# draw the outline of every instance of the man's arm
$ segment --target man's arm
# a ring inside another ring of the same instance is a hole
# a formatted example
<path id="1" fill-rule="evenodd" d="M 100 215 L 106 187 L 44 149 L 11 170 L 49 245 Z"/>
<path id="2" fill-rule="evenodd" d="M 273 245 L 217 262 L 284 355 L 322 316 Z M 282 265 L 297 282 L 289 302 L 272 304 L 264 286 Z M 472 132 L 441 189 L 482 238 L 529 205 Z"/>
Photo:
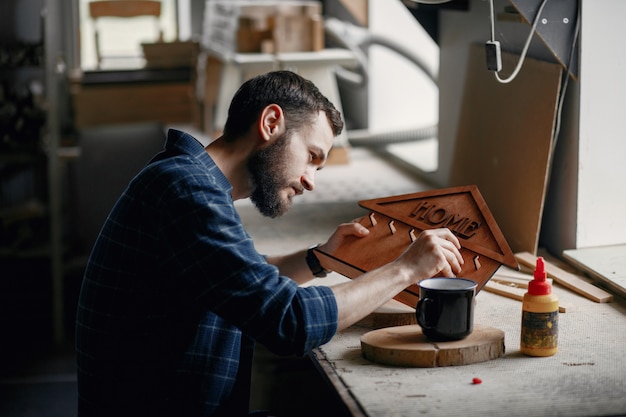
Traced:
<path id="1" fill-rule="evenodd" d="M 338 322 L 338 330 L 344 329 L 366 316 L 409 286 L 417 283 L 421 280 L 432 277 L 440 273 L 448 277 L 453 277 L 460 271 L 463 260 L 459 251 L 460 247 L 458 239 L 447 229 L 436 229 L 421 232 L 418 237 L 404 253 L 394 261 L 375 270 L 366 273 L 350 281 L 332 287 L 335 295 L 339 313 Z"/>
<path id="2" fill-rule="evenodd" d="M 291 278 L 299 284 L 303 284 L 315 278 L 312 273 L 306 261 L 307 249 L 287 255 L 279 256 L 269 256 L 266 258 L 269 263 L 278 267 L 281 275 L 287 276 Z M 369 230 L 364 226 L 355 222 L 340 224 L 336 230 L 326 243 L 320 245 L 320 249 L 328 253 L 332 253 L 341 246 L 347 236 L 363 237 L 369 235 Z"/>
<path id="3" fill-rule="evenodd" d="M 269 263 L 278 267 L 281 275 L 286 276 L 291 278 L 299 284 L 303 284 L 315 278 L 313 275 L 306 262 L 307 249 L 287 255 L 277 256 L 269 256 L 266 258 Z"/>
<path id="4" fill-rule="evenodd" d="M 349 281 L 331 287 L 335 295 L 339 313 L 338 322 L 338 330 L 344 329 L 366 316 L 409 286 L 427 278 L 441 274 L 453 278 L 461 269 L 463 259 L 460 253 L 460 243 L 454 234 L 447 229 L 435 229 L 421 232 L 416 239 L 401 256 L 392 262 Z M 289 255 L 268 257 L 268 261 L 278 267 L 282 275 L 289 276 L 300 284 L 307 282 L 314 278 L 306 262 L 306 249 Z M 369 235 L 369 230 L 357 222 L 341 224 L 326 243 L 320 246 L 326 252 L 331 253 L 341 245 L 347 236 L 363 237 Z"/>

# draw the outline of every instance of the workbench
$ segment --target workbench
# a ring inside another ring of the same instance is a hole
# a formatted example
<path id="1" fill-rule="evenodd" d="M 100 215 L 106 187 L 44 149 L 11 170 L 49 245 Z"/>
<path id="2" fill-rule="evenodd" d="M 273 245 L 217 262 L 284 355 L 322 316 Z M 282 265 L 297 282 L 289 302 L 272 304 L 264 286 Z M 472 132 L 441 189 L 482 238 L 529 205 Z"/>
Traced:
<path id="1" fill-rule="evenodd" d="M 521 302 L 483 291 L 476 298 L 475 324 L 497 327 L 505 332 L 505 355 L 497 359 L 465 366 L 430 368 L 406 368 L 381 365 L 364 359 L 361 353 L 360 337 L 372 328 L 357 324 L 338 334 L 328 343 L 313 351 L 309 356 L 334 388 L 354 416 L 455 416 L 593 416 L 626 415 L 626 304 L 620 297 L 609 303 L 596 303 L 555 284 L 552 290 L 568 309 L 559 316 L 559 351 L 552 357 L 528 357 L 519 352 L 521 313 Z M 328 284 L 347 279 L 333 273 Z M 473 378 L 480 378 L 481 384 L 473 383 Z"/>
<path id="2" fill-rule="evenodd" d="M 568 310 L 559 317 L 559 350 L 555 356 L 544 358 L 523 356 L 519 351 L 521 319 L 521 302 L 482 290 L 476 297 L 475 325 L 491 326 L 505 331 L 505 355 L 497 359 L 470 365 L 441 368 L 403 368 L 382 365 L 363 359 L 359 337 L 372 329 L 361 325 L 355 325 L 335 335 L 331 341 L 315 350 L 309 355 L 319 371 L 354 416 L 388 417 L 393 416 L 522 416 L 529 417 L 626 415 L 626 300 L 616 295 L 611 303 L 596 303 L 555 283 L 552 290 Z M 294 206 L 284 217 L 271 220 L 262 217 L 248 200 L 239 200 L 237 205 L 243 221 L 261 253 L 287 253 L 327 239 L 338 224 L 367 214 L 356 202 L 365 199 L 428 190 L 428 186 L 364 148 L 353 148 L 350 165 L 330 165 L 316 175 L 316 192 L 305 194 L 294 200 Z M 310 285 L 331 285 L 349 279 L 332 272 L 328 277 L 314 280 Z M 302 390 L 303 379 L 297 379 L 292 388 L 297 394 Z M 285 390 L 291 387 L 282 387 L 278 394 L 281 401 L 289 401 Z M 482 384 L 472 384 L 473 378 L 481 378 Z M 321 415 L 336 416 L 331 412 Z"/>

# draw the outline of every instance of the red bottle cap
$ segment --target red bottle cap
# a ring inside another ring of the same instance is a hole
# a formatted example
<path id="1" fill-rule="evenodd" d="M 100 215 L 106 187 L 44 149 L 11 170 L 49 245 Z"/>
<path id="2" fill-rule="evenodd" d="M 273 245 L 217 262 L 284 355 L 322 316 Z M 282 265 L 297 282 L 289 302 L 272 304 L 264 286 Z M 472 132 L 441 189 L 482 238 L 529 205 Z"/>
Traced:
<path id="1" fill-rule="evenodd" d="M 544 261 L 543 257 L 538 257 L 536 262 L 536 266 L 533 277 L 534 276 L 533 280 L 529 282 L 528 291 L 529 295 L 547 295 L 551 293 L 551 284 L 547 280 L 547 273 L 545 272 L 545 268 Z"/>

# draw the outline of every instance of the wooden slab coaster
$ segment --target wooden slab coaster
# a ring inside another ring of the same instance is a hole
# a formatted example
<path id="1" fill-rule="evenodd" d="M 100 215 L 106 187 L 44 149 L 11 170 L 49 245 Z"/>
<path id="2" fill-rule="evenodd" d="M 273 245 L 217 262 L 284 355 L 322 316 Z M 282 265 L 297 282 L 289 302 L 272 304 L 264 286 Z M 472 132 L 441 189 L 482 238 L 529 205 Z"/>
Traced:
<path id="1" fill-rule="evenodd" d="M 371 329 L 377 329 L 387 327 L 410 325 L 417 324 L 415 309 L 404 304 L 396 300 L 392 299 L 358 322 L 357 325 Z"/>
<path id="2" fill-rule="evenodd" d="M 436 342 L 430 340 L 424 336 L 419 325 L 407 325 L 373 330 L 361 336 L 361 347 L 363 356 L 367 359 L 381 364 L 408 367 L 432 367 L 457 366 L 488 361 L 502 356 L 505 352 L 504 335 L 503 331 L 492 327 L 475 325 L 472 333 L 466 338 L 458 341 Z"/>

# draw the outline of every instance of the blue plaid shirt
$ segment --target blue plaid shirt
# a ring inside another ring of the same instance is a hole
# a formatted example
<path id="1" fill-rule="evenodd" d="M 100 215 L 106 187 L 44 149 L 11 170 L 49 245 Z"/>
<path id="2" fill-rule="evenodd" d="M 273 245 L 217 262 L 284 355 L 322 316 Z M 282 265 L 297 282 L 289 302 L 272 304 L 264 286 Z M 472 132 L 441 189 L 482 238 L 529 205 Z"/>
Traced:
<path id="1" fill-rule="evenodd" d="M 116 204 L 104 225 L 91 254 L 85 274 L 78 305 L 76 335 L 79 396 L 79 414 L 85 416 L 174 416 L 245 415 L 248 411 L 253 340 L 259 341 L 277 354 L 301 354 L 330 340 L 337 329 L 337 306 L 331 290 L 326 287 L 300 287 L 292 280 L 283 276 L 258 253 L 243 226 L 233 204 L 230 184 L 198 141 L 183 132 L 170 130 L 165 149 L 133 179 Z"/>

